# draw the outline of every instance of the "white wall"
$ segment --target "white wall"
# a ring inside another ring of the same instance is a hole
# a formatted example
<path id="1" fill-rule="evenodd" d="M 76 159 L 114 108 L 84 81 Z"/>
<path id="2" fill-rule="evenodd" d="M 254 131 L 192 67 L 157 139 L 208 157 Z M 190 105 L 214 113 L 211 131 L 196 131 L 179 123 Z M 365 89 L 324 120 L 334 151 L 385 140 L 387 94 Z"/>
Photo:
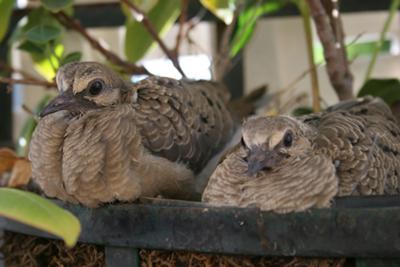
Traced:
<path id="1" fill-rule="evenodd" d="M 270 90 L 275 91 L 286 87 L 308 68 L 305 39 L 302 22 L 300 18 L 296 17 L 289 17 L 285 18 L 280 18 L 264 19 L 259 21 L 252 39 L 246 48 L 244 53 L 245 79 L 245 90 L 248 91 L 262 84 L 269 84 Z M 379 33 L 387 16 L 387 12 L 375 12 L 373 13 L 356 13 L 343 15 L 343 20 L 344 28 L 349 40 L 353 40 L 357 36 L 362 34 L 361 39 L 372 35 L 378 36 Z M 373 73 L 373 77 L 400 77 L 400 59 L 399 55 L 384 55 L 379 57 Z M 336 103 L 337 98 L 329 82 L 324 65 L 318 69 L 319 82 L 322 98 L 330 104 Z M 354 76 L 354 88 L 359 89 L 362 84 L 369 61 L 369 58 L 363 57 L 359 57 L 351 64 L 351 69 Z M 297 92 L 302 91 L 309 92 L 310 88 L 309 75 L 296 85 Z M 395 38 L 399 39 L 399 17 L 396 15 L 389 31 Z M 316 34 L 314 30 L 314 39 L 318 42 Z"/>

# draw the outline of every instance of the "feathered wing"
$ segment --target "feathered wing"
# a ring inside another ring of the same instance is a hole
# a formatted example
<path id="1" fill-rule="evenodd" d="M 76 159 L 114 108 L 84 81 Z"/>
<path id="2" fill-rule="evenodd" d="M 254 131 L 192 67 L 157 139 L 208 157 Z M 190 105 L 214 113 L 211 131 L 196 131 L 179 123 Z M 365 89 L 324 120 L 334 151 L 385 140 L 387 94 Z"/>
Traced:
<path id="1" fill-rule="evenodd" d="M 231 116 L 226 107 L 227 98 L 226 91 L 217 83 L 205 81 L 179 81 L 167 78 L 153 77 L 134 85 L 137 92 L 137 103 L 133 104 L 136 111 L 136 123 L 142 136 L 144 146 L 155 155 L 161 156 L 175 162 L 180 162 L 185 164 L 196 173 L 202 169 L 210 158 L 224 146 L 233 132 L 233 122 Z"/>
<path id="2" fill-rule="evenodd" d="M 381 99 L 366 98 L 359 100 L 352 100 L 333 106 L 325 113 L 320 114 L 319 117 L 307 122 L 317 128 L 318 134 L 314 142 L 316 151 L 326 154 L 336 163 L 339 180 L 339 195 L 352 195 L 391 194 L 399 192 L 400 156 L 400 129 L 386 104 Z"/>
<path id="3" fill-rule="evenodd" d="M 308 153 L 301 157 L 289 159 L 279 167 L 273 170 L 260 172 L 255 178 L 247 175 L 247 164 L 243 158 L 246 154 L 242 147 L 237 150 L 228 156 L 217 168 L 210 180 L 203 194 L 203 201 L 219 205 L 228 205 L 244 207 L 254 205 L 263 210 L 271 210 L 283 213 L 294 211 L 300 211 L 312 207 L 324 207 L 329 206 L 331 200 L 338 190 L 337 179 L 334 166 L 326 156 L 316 154 Z"/>

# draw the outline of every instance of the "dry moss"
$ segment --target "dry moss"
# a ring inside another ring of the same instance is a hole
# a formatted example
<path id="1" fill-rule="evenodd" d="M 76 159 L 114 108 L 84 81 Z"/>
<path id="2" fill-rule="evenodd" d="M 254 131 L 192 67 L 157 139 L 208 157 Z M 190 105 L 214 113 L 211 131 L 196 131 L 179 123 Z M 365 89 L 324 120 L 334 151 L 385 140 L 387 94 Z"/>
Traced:
<path id="1" fill-rule="evenodd" d="M 66 248 L 63 242 L 59 241 L 25 235 L 17 233 L 5 232 L 2 239 L 3 243 L 0 247 L 0 252 L 3 254 L 6 266 L 19 267 L 100 267 L 106 266 L 104 248 L 100 246 L 78 243 L 74 248 L 70 249 Z M 140 250 L 141 267 L 202 267 L 212 267 L 216 266 L 225 267 L 255 267 L 257 266 L 266 267 L 338 267 L 353 266 L 352 261 L 340 259 L 292 258 L 237 256 L 229 256 L 199 253 L 162 251 L 152 250 Z"/>
<path id="2" fill-rule="evenodd" d="M 140 250 L 141 263 L 141 267 L 172 267 L 176 266 L 181 267 L 212 267 L 216 266 L 223 267 L 254 267 L 258 266 L 263 267 L 337 267 L 352 266 L 352 264 L 344 259 L 327 259 L 303 258 L 261 257 L 239 256 L 226 256 L 198 253 L 161 251 L 149 250 Z"/>
<path id="3" fill-rule="evenodd" d="M 9 232 L 5 232 L 2 239 L 3 242 L 0 248 L 0 251 L 3 255 L 6 266 L 19 267 L 62 267 L 101 267 L 105 266 L 105 260 L 104 249 L 100 246 L 78 243 L 74 248 L 70 249 L 67 248 L 62 241 L 53 240 Z"/>

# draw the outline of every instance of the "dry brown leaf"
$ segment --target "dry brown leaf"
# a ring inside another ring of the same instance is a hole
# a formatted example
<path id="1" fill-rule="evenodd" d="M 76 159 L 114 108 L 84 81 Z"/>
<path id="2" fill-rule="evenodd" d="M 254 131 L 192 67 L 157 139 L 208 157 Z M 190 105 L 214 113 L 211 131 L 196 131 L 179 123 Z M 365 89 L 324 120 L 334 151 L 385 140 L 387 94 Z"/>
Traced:
<path id="1" fill-rule="evenodd" d="M 31 162 L 24 158 L 20 158 L 18 159 L 17 159 L 12 170 L 11 177 L 8 183 L 9 188 L 10 187 L 20 187 L 24 186 L 28 184 L 30 180 L 32 170 L 31 169 Z"/>
<path id="2" fill-rule="evenodd" d="M 10 149 L 6 148 L 0 148 L 0 175 L 7 171 L 11 171 L 14 165 L 18 158 L 15 152 Z"/>

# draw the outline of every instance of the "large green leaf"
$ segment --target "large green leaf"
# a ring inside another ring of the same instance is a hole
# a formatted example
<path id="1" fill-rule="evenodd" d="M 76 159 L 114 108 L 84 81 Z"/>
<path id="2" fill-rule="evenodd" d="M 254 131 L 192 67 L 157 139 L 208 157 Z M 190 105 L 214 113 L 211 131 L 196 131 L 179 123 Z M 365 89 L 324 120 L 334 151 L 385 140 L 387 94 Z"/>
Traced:
<path id="1" fill-rule="evenodd" d="M 50 201 L 32 193 L 15 189 L 7 188 L 0 188 L 0 215 L 34 227 L 52 234 L 63 239 L 68 247 L 74 246 L 78 239 L 81 229 L 80 222 L 74 215 L 58 206 Z"/>
<path id="2" fill-rule="evenodd" d="M 15 2 L 15 0 L 0 0 L 0 42 L 1 42 L 7 32 L 8 28 L 9 22 L 12 12 Z"/>
<path id="3" fill-rule="evenodd" d="M 153 38 L 142 24 L 142 23 L 135 20 L 131 14 L 127 19 L 126 24 L 125 49 L 125 54 L 129 60 L 135 62 L 141 59 L 149 50 L 155 42 Z M 146 14 L 160 36 L 171 27 L 179 15 L 180 5 L 180 0 L 161 0 Z"/>
<path id="4" fill-rule="evenodd" d="M 26 39 L 32 42 L 37 43 L 45 43 L 55 39 L 59 36 L 61 32 L 59 28 L 55 26 L 49 25 L 37 25 L 26 32 Z"/>
<path id="5" fill-rule="evenodd" d="M 235 9 L 235 0 L 200 0 L 201 4 L 207 9 L 211 12 L 217 17 L 223 21 L 224 21 L 224 23 L 228 25 L 232 22 Z"/>
<path id="6" fill-rule="evenodd" d="M 360 90 L 358 94 L 359 97 L 367 95 L 370 95 L 382 98 L 389 106 L 400 99 L 400 81 L 397 79 L 369 79 L 363 86 Z"/>
<path id="7" fill-rule="evenodd" d="M 279 10 L 288 3 L 288 1 L 276 0 L 270 0 L 265 3 L 261 3 L 261 1 L 256 1 L 249 6 L 239 15 L 237 29 L 235 33 L 231 43 L 231 47 L 230 56 L 233 57 L 243 48 L 250 39 L 254 31 L 255 26 L 258 19 L 265 14 L 273 13 Z"/>
<path id="8" fill-rule="evenodd" d="M 41 3 L 48 9 L 54 12 L 56 12 L 68 7 L 69 6 L 73 3 L 73 0 L 41 0 Z"/>

